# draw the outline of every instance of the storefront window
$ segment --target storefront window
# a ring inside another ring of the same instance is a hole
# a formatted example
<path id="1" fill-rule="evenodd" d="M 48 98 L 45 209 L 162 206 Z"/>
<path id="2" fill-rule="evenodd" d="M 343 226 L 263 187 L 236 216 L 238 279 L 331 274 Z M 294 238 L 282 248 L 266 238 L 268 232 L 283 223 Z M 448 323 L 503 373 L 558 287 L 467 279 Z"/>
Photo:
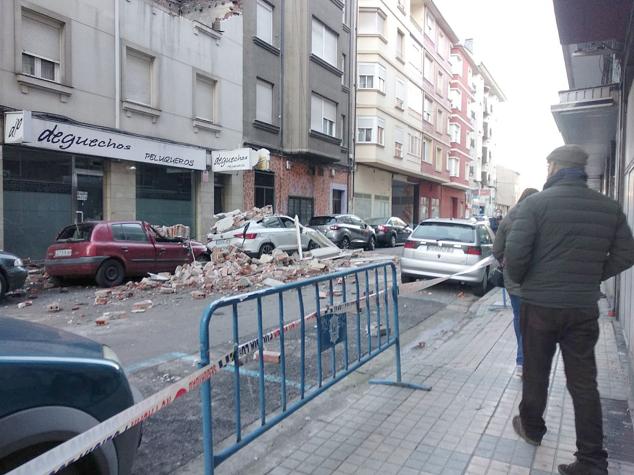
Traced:
<path id="1" fill-rule="evenodd" d="M 57 235 L 64 227 L 72 222 L 72 161 L 69 155 L 15 146 L 4 146 L 3 151 L 3 167 L 4 229 L 5 249 L 22 257 L 30 257 L 34 259 L 43 259 L 47 248 L 55 239 Z"/>
<path id="2" fill-rule="evenodd" d="M 289 197 L 288 202 L 288 214 L 292 219 L 297 215 L 301 224 L 307 225 L 310 220 L 314 214 L 314 200 L 311 198 L 293 197 Z"/>
<path id="3" fill-rule="evenodd" d="M 440 207 L 440 203 L 439 199 L 435 198 L 432 198 L 431 203 L 431 217 L 434 218 L 438 218 L 440 215 L 440 211 L 439 213 Z"/>
<path id="4" fill-rule="evenodd" d="M 261 208 L 267 205 L 271 205 L 275 210 L 274 201 L 274 174 L 270 172 L 255 171 L 255 207 Z"/>
<path id="5" fill-rule="evenodd" d="M 429 198 L 427 197 L 421 197 L 420 200 L 420 221 L 422 221 L 429 218 L 430 217 L 429 210 Z"/>
<path id="6" fill-rule="evenodd" d="M 194 176 L 191 170 L 153 165 L 139 164 L 136 171 L 136 209 L 137 219 L 146 221 L 155 225 L 166 225 L 183 224 L 191 228 L 191 235 L 195 235 L 194 222 L 194 210 L 192 181 Z"/>
<path id="7" fill-rule="evenodd" d="M 392 181 L 392 215 L 400 218 L 407 223 L 414 223 L 415 190 L 415 185 L 396 181 Z"/>

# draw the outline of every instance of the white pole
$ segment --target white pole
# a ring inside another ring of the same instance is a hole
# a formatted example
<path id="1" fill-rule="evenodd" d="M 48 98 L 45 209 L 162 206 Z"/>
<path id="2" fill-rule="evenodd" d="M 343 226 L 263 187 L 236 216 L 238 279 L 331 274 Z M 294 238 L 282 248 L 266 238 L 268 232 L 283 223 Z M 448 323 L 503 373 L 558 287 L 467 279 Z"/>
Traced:
<path id="1" fill-rule="evenodd" d="M 303 258 L 303 253 L 301 239 L 300 223 L 297 215 L 296 214 L 294 220 L 295 224 L 297 241 L 298 247 L 298 251 L 300 260 L 304 259 Z"/>

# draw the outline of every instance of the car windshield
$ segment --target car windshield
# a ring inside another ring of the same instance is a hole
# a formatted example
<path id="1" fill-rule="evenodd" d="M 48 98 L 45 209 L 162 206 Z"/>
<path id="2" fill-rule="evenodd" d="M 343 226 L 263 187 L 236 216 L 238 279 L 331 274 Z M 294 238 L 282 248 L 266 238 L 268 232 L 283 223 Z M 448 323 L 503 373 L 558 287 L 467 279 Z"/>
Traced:
<path id="1" fill-rule="evenodd" d="M 78 224 L 69 226 L 63 229 L 59 234 L 57 238 L 58 242 L 85 241 L 90 240 L 91 235 L 94 228 L 94 224 L 81 223 L 83 224 Z"/>
<path id="2" fill-rule="evenodd" d="M 322 216 L 320 217 L 315 217 L 311 218 L 309 222 L 309 226 L 320 226 L 325 225 L 332 224 L 336 222 L 335 218 L 331 216 Z"/>
<path id="3" fill-rule="evenodd" d="M 475 242 L 475 232 L 472 226 L 462 224 L 444 223 L 421 223 L 416 229 L 412 235 L 413 238 L 443 241 L 463 242 L 470 243 Z"/>
<path id="4" fill-rule="evenodd" d="M 382 217 L 380 218 L 370 218 L 366 220 L 366 223 L 370 225 L 373 225 L 384 224 L 387 222 L 388 218 Z"/>

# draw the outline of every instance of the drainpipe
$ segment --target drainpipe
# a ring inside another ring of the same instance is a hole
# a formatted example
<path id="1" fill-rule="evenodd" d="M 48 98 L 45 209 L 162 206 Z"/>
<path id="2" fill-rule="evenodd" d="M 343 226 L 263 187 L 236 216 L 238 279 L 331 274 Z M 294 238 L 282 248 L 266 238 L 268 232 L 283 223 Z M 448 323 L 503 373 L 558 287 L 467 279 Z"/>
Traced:
<path id="1" fill-rule="evenodd" d="M 120 129 L 120 98 L 121 94 L 120 87 L 120 28 L 119 21 L 120 17 L 119 10 L 119 0 L 114 0 L 114 55 L 115 97 L 115 128 Z"/>
<path id="2" fill-rule="evenodd" d="M 357 57 L 356 57 L 358 45 L 357 24 L 357 16 L 358 6 L 355 0 L 350 3 L 350 10 L 351 34 L 354 35 L 354 39 L 350 41 L 350 55 L 349 53 L 350 64 L 354 66 L 349 69 L 350 73 L 350 89 L 352 96 L 352 101 L 349 101 L 351 111 L 348 115 L 350 123 L 348 128 L 349 146 L 352 151 L 352 157 L 348 159 L 349 168 L 348 183 L 349 197 L 348 195 L 347 212 L 349 213 L 358 211 L 354 209 L 354 199 L 356 172 L 356 109 L 357 87 Z"/>
<path id="3" fill-rule="evenodd" d="M 285 50 L 285 0 L 280 0 L 280 75 L 279 98 L 280 135 L 280 147 L 279 145 L 281 163 L 279 180 L 279 184 L 277 184 L 277 189 L 280 190 L 280 199 L 279 206 L 275 207 L 278 210 L 284 209 L 283 199 L 281 195 L 281 187 L 282 177 L 281 175 L 286 173 L 284 146 L 284 88 L 285 75 L 284 72 Z M 273 201 L 275 204 L 276 198 L 275 182 L 274 184 L 274 196 Z"/>

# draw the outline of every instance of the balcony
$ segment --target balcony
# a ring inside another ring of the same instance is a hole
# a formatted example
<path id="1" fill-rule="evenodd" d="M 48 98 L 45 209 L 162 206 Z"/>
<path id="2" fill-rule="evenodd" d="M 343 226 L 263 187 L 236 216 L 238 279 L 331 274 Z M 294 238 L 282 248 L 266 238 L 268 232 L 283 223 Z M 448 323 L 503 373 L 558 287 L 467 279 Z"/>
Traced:
<path id="1" fill-rule="evenodd" d="M 566 143 L 578 144 L 584 147 L 590 154 L 586 170 L 592 183 L 596 183 L 605 172 L 606 159 L 612 152 L 612 143 L 615 139 L 617 128 L 619 93 L 617 84 L 584 88 L 562 91 L 559 94 L 560 103 L 550 107 L 557 125 Z"/>

